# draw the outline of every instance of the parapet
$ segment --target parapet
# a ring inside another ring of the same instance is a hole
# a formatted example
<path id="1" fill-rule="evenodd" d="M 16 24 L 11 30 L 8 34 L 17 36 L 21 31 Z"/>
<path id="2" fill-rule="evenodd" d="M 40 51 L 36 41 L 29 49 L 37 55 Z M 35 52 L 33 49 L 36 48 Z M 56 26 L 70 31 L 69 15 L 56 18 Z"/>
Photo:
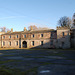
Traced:
<path id="1" fill-rule="evenodd" d="M 57 30 L 67 29 L 71 29 L 70 28 L 69 26 L 63 26 L 65 27 L 59 26 L 57 26 Z"/>

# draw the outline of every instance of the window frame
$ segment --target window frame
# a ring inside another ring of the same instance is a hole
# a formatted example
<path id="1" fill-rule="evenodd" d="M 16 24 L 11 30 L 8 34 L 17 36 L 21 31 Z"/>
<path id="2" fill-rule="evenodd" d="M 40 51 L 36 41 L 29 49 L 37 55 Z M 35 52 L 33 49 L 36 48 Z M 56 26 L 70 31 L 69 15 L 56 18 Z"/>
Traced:
<path id="1" fill-rule="evenodd" d="M 9 41 L 9 46 L 11 46 L 11 41 Z"/>
<path id="2" fill-rule="evenodd" d="M 42 47 L 44 43 L 42 40 L 41 43 Z"/>
<path id="3" fill-rule="evenodd" d="M 5 39 L 5 36 L 3 36 L 3 39 Z"/>
<path id="4" fill-rule="evenodd" d="M 18 34 L 16 37 L 18 38 Z"/>
<path id="5" fill-rule="evenodd" d="M 41 34 L 41 38 L 42 37 L 45 35 Z"/>
<path id="6" fill-rule="evenodd" d="M 3 41 L 3 46 L 5 46 L 5 41 Z"/>
<path id="7" fill-rule="evenodd" d="M 16 46 L 18 46 L 18 41 L 16 41 Z"/>
<path id="8" fill-rule="evenodd" d="M 11 38 L 11 35 L 8 37 Z"/>
<path id="9" fill-rule="evenodd" d="M 32 36 L 34 39 L 34 34 Z"/>
<path id="10" fill-rule="evenodd" d="M 26 34 L 25 33 L 24 38 L 26 38 Z"/>
<path id="11" fill-rule="evenodd" d="M 34 46 L 34 41 L 32 41 L 32 45 Z"/>

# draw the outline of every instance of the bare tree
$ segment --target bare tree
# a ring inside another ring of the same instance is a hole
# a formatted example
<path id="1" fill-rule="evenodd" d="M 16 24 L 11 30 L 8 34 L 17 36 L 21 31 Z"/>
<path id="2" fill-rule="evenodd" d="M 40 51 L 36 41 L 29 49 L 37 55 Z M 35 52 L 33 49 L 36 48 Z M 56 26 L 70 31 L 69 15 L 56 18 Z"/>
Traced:
<path id="1" fill-rule="evenodd" d="M 66 26 L 72 27 L 71 26 L 71 19 L 68 17 L 64 16 L 63 18 L 62 16 L 58 22 L 58 25 L 63 26 L 61 27 Z"/>
<path id="2" fill-rule="evenodd" d="M 30 25 L 28 28 L 28 30 L 48 30 L 50 28 L 46 27 L 38 27 L 35 25 Z"/>
<path id="3" fill-rule="evenodd" d="M 0 27 L 1 32 L 5 32 L 10 31 L 8 28 L 4 27 Z"/>
<path id="4" fill-rule="evenodd" d="M 28 30 L 32 30 L 30 29 L 37 30 L 38 29 L 36 25 L 30 25 L 28 28 Z"/>

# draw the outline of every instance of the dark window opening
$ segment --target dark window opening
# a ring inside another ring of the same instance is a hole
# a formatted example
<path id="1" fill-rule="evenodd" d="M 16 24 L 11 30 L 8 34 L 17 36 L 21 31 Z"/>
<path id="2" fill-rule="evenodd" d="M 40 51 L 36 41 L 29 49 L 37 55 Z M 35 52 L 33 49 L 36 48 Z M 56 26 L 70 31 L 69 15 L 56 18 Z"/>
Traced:
<path id="1" fill-rule="evenodd" d="M 3 36 L 3 39 L 5 39 L 5 36 Z"/>
<path id="2" fill-rule="evenodd" d="M 24 38 L 26 38 L 26 35 L 24 35 Z"/>
<path id="3" fill-rule="evenodd" d="M 43 37 L 43 34 L 41 34 L 41 37 Z"/>
<path id="4" fill-rule="evenodd" d="M 11 35 L 8 37 L 11 38 Z"/>
<path id="5" fill-rule="evenodd" d="M 32 41 L 32 45 L 34 46 L 34 41 Z"/>
<path id="6" fill-rule="evenodd" d="M 53 36 L 52 32 L 51 34 L 51 38 Z"/>
<path id="7" fill-rule="evenodd" d="M 18 41 L 16 41 L 16 45 L 18 46 Z"/>
<path id="8" fill-rule="evenodd" d="M 33 33 L 33 37 L 34 39 L 34 35 Z"/>
<path id="9" fill-rule="evenodd" d="M 18 34 L 17 37 L 18 39 Z"/>
<path id="10" fill-rule="evenodd" d="M 11 46 L 11 42 L 9 42 L 10 47 Z"/>
<path id="11" fill-rule="evenodd" d="M 5 46 L 5 42 L 3 42 L 3 46 Z"/>
<path id="12" fill-rule="evenodd" d="M 41 41 L 41 45 L 43 45 L 43 41 Z"/>
<path id="13" fill-rule="evenodd" d="M 62 33 L 63 35 L 64 37 L 64 32 Z"/>
<path id="14" fill-rule="evenodd" d="M 50 45 L 53 45 L 53 40 L 51 40 Z"/>

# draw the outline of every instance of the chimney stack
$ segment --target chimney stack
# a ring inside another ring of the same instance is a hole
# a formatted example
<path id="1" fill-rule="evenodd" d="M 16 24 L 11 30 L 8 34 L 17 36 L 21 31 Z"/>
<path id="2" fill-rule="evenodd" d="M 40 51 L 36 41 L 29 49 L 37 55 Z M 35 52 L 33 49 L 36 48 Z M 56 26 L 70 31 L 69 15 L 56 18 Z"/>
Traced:
<path id="1" fill-rule="evenodd" d="M 24 31 L 26 31 L 26 27 L 24 27 Z"/>
<path id="2" fill-rule="evenodd" d="M 13 32 L 13 28 L 11 28 L 11 32 Z"/>
<path id="3" fill-rule="evenodd" d="M 30 31 L 33 31 L 33 27 L 31 25 Z"/>

